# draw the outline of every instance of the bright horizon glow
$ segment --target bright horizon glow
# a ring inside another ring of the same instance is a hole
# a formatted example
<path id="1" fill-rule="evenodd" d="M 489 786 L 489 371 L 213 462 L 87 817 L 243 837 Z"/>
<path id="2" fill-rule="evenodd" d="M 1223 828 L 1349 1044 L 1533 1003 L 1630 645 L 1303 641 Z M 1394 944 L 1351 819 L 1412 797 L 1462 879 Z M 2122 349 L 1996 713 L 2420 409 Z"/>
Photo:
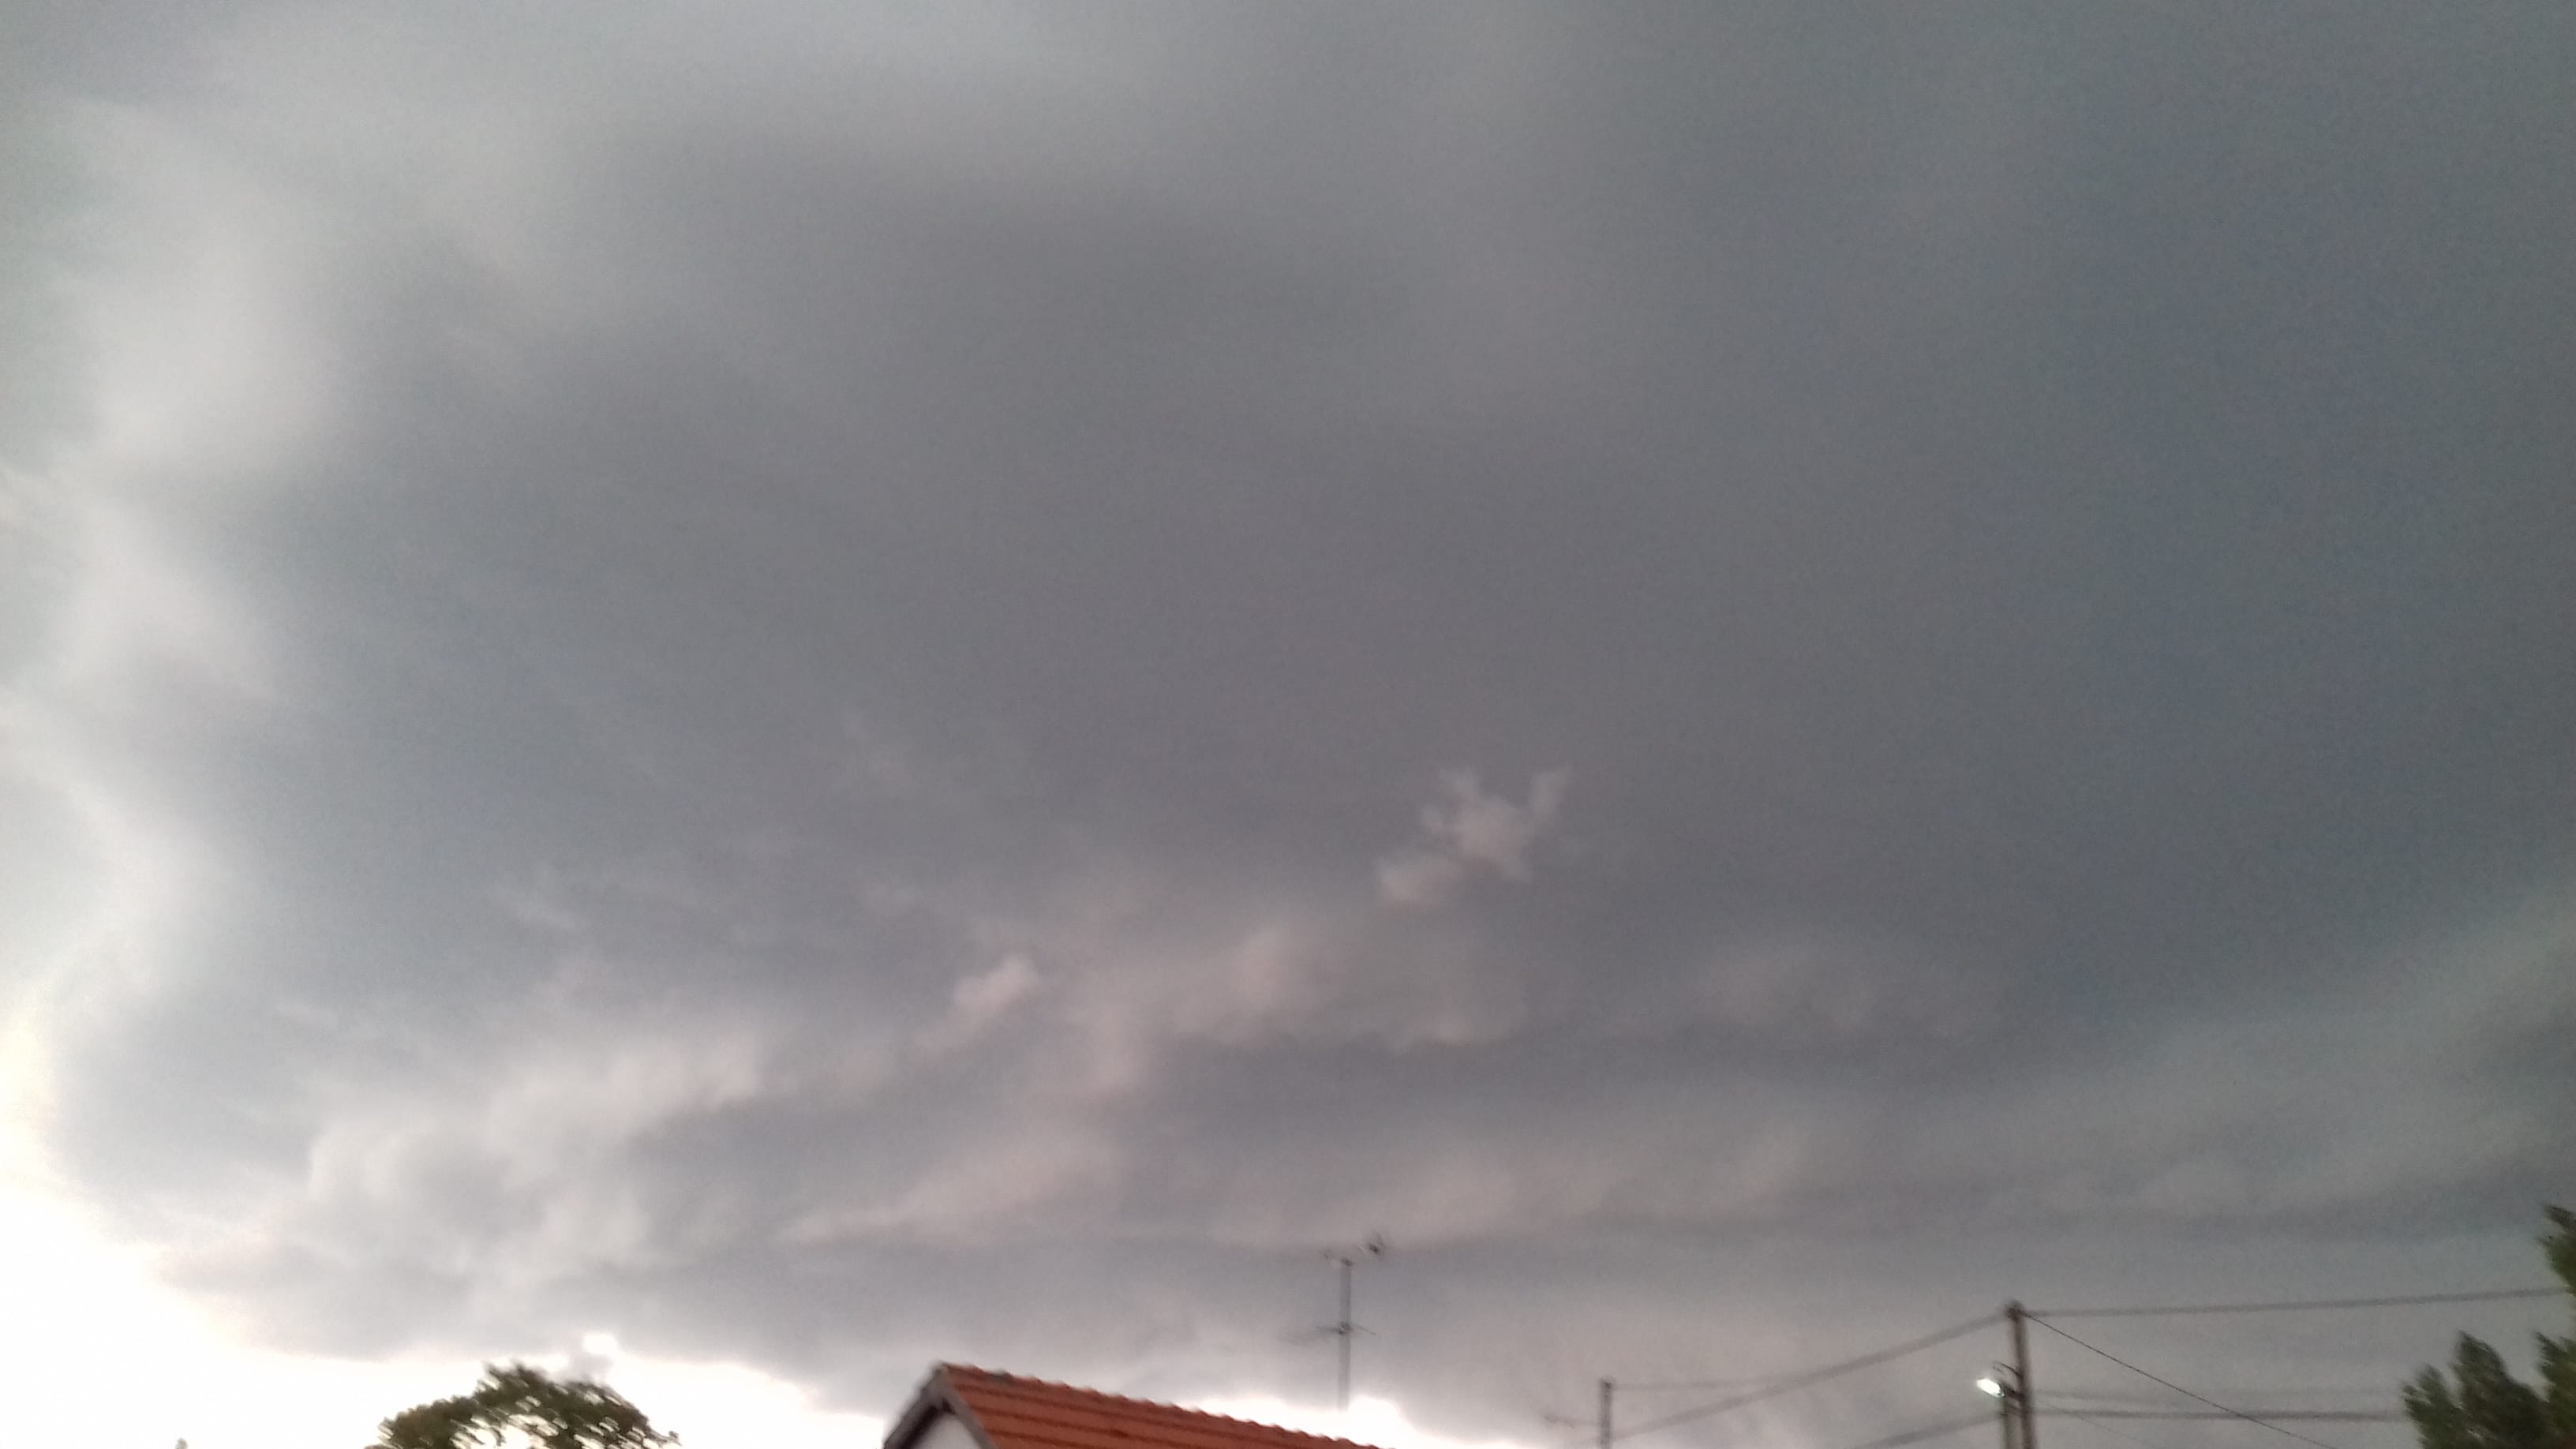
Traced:
<path id="1" fill-rule="evenodd" d="M 13 1366 L 12 1429 L 28 1441 L 66 1449 L 130 1449 L 186 1439 L 193 1449 L 344 1449 L 366 1440 L 379 1420 L 411 1404 L 459 1391 L 471 1382 L 474 1366 L 413 1360 L 381 1363 L 303 1358 L 232 1343 L 212 1319 L 154 1280 L 146 1256 L 111 1244 L 76 1212 L 17 1170 L 0 1174 L 0 1277 L 12 1285 L 12 1311 L 0 1323 L 0 1352 Z"/>
<path id="2" fill-rule="evenodd" d="M 1401 1405 L 1389 1399 L 1356 1395 L 1347 1411 L 1293 1403 L 1273 1397 L 1229 1397 L 1200 1399 L 1189 1405 L 1212 1413 L 1304 1432 L 1348 1439 L 1382 1449 L 1531 1449 L 1527 1444 L 1511 1439 L 1467 1440 L 1435 1435 L 1413 1424 Z"/>
<path id="3" fill-rule="evenodd" d="M 378 1362 L 302 1357 L 234 1342 L 218 1321 L 155 1280 L 148 1256 L 113 1244 L 30 1168 L 27 1156 L 0 1134 L 0 1280 L 11 1284 L 11 1313 L 0 1317 L 0 1355 L 12 1368 L 11 1432 L 50 1449 L 133 1449 L 185 1440 L 192 1449 L 349 1449 L 369 1441 L 379 1420 L 410 1406 L 467 1391 L 481 1371 L 478 1361 L 418 1358 Z M 678 1433 L 689 1449 L 873 1449 L 884 1433 L 882 1417 L 819 1410 L 801 1387 L 744 1365 L 662 1359 L 624 1353 L 615 1334 L 597 1330 L 582 1336 L 583 1351 L 619 1360 L 606 1377 L 660 1428 Z M 490 1359 L 520 1358 L 560 1370 L 568 1356 L 494 1350 Z"/>

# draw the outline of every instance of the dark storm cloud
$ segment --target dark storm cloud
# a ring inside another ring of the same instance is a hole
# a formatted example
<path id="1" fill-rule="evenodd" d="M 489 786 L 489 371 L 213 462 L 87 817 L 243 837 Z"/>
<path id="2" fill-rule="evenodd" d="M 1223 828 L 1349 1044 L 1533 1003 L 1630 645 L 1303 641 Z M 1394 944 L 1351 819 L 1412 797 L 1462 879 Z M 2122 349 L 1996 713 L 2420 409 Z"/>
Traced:
<path id="1" fill-rule="evenodd" d="M 95 355 L 81 408 L 13 414 L 12 551 L 37 564 L 9 699 L 12 836 L 38 847 L 9 979 L 16 1028 L 44 1044 L 48 1147 L 185 1281 L 276 1339 L 343 1353 L 547 1341 L 612 1318 L 631 1342 L 765 1363 L 878 1409 L 937 1352 L 1189 1393 L 1285 1383 L 1315 1244 L 1391 1231 L 1389 1361 L 1442 1423 L 1522 1433 L 1531 1383 L 1827 1353 L 2057 1283 L 2107 1296 L 2380 1285 L 2433 1234 L 2463 1275 L 2515 1274 L 2532 1201 L 2566 1191 L 2571 847 L 2576 436 L 2556 387 L 2573 345 L 2565 15 L 1676 16 L 1507 9 L 1089 12 L 759 10 L 247 12 L 180 31 L 37 11 L 49 79 L 13 150 L 73 179 L 12 255 L 11 296 Z M 1936 1394 L 1927 1377 L 1795 1422 L 1856 1437 Z"/>

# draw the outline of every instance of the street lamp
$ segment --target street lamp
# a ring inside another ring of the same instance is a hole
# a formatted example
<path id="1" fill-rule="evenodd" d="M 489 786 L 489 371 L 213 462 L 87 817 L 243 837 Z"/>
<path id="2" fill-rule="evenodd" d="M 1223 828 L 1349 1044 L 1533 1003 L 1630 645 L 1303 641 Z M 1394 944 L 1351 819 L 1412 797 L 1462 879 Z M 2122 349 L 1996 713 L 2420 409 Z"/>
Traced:
<path id="1" fill-rule="evenodd" d="M 2016 1427 L 2019 1419 L 2018 1410 L 2022 1396 L 2017 1374 L 2009 1365 L 1996 1364 L 1989 1373 L 1974 1380 L 1976 1389 L 1997 1401 L 1999 1426 L 2002 1438 L 2002 1449 L 2020 1449 Z"/>

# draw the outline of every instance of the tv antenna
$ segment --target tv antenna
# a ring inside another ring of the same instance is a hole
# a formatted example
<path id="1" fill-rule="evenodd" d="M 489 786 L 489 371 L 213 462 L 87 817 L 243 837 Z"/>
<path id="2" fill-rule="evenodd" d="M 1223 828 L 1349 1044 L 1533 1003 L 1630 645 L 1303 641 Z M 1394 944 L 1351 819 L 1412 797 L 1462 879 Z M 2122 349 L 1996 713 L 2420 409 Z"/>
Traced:
<path id="1" fill-rule="evenodd" d="M 1384 1235 L 1373 1234 L 1357 1248 L 1328 1249 L 1323 1256 L 1338 1266 L 1339 1312 L 1335 1322 L 1319 1331 L 1338 1340 L 1337 1408 L 1346 1413 L 1350 1405 L 1352 1375 L 1352 1346 L 1355 1335 L 1367 1331 L 1353 1321 L 1353 1273 L 1359 1261 L 1382 1259 L 1390 1250 Z"/>

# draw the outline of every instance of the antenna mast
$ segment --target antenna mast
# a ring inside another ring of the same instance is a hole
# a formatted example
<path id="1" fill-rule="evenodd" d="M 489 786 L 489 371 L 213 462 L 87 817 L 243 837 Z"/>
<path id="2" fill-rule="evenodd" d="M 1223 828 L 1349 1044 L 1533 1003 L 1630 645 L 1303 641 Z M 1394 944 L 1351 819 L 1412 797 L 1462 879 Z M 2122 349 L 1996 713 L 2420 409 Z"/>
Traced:
<path id="1" fill-rule="evenodd" d="M 1337 1408 L 1346 1413 L 1350 1403 L 1352 1380 L 1352 1345 L 1354 1337 L 1363 1330 L 1353 1319 L 1353 1277 L 1355 1265 L 1363 1255 L 1371 1259 L 1383 1258 L 1390 1248 L 1383 1236 L 1372 1234 L 1359 1249 L 1327 1250 L 1326 1257 L 1338 1266 L 1339 1310 L 1337 1320 L 1323 1331 L 1338 1340 Z"/>

